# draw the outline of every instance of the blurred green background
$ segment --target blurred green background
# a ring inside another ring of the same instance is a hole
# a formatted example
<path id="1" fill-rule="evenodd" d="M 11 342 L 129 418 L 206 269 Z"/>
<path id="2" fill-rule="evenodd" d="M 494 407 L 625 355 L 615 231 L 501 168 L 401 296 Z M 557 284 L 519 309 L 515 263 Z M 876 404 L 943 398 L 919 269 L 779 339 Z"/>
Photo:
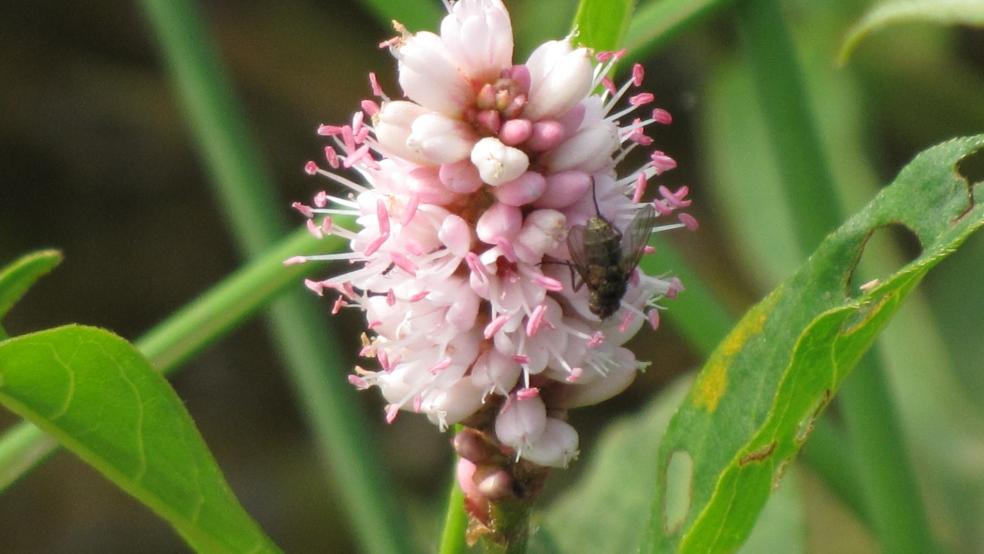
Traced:
<path id="1" fill-rule="evenodd" d="M 12 335 L 74 321 L 102 326 L 133 339 L 236 268 L 240 262 L 208 183 L 209 177 L 160 61 L 151 30 L 135 2 L 10 1 L 0 4 L 0 263 L 42 246 L 62 249 L 67 260 L 12 311 L 7 326 Z M 762 132 L 758 109 L 729 8 L 655 48 L 647 59 L 647 85 L 674 116 L 674 124 L 655 133 L 657 145 L 681 163 L 663 182 L 691 185 L 702 230 L 672 238 L 730 310 L 740 313 L 802 259 L 791 237 L 778 232 L 790 217 L 768 198 L 769 162 L 754 150 Z M 845 31 L 872 2 L 843 0 L 818 3 L 799 0 L 784 2 L 817 117 L 831 152 L 843 207 L 857 207 L 918 151 L 953 136 L 984 132 L 984 33 L 978 30 L 911 25 L 884 31 L 864 43 L 846 70 L 833 67 Z M 394 61 L 376 45 L 393 31 L 360 2 L 320 0 L 246 1 L 212 0 L 201 2 L 256 137 L 271 167 L 282 211 L 323 185 L 304 176 L 302 164 L 322 151 L 317 123 L 344 121 L 368 93 L 367 72 L 376 71 L 388 92 L 396 92 Z M 260 319 L 209 348 L 172 379 L 243 504 L 287 552 L 351 551 L 356 547 L 331 484 L 326 482 L 294 397 Z M 924 296 L 892 330 L 903 343 L 907 333 L 938 335 L 940 348 L 921 360 L 889 359 L 894 392 L 910 442 L 951 421 L 931 413 L 956 390 L 962 398 L 948 407 L 976 422 L 984 416 L 984 300 L 984 236 L 978 235 L 927 279 Z M 169 527 L 75 458 L 62 452 L 0 496 L 3 552 L 172 552 L 186 549 Z M 426 545 L 436 538 L 450 466 L 449 440 L 422 417 L 405 416 L 389 427 L 382 424 L 382 403 L 376 394 L 358 394 L 371 425 L 363 433 L 379 447 L 398 485 L 392 492 Z M 582 461 L 553 477 L 549 497 L 582 471 L 605 420 L 635 411 L 674 376 L 694 368 L 702 359 L 671 327 L 635 338 L 638 357 L 656 362 L 626 394 L 611 402 L 575 413 L 572 420 L 582 433 Z M 870 535 L 808 471 L 802 472 L 811 550 L 819 552 L 871 551 Z M 518 39 L 517 61 L 538 41 L 565 35 L 577 4 L 573 0 L 509 0 Z M 980 529 L 954 518 L 946 489 L 926 490 L 932 519 L 947 544 L 967 553 L 984 547 Z M 331 321 L 354 361 L 361 318 L 349 313 Z M 935 465 L 937 444 L 909 444 L 921 474 L 947 470 Z M 968 517 L 984 516 L 979 476 L 967 494 Z M 975 471 L 984 462 L 973 449 L 954 464 Z M 984 179 L 984 162 L 965 170 Z M 0 427 L 15 419 L 0 413 Z"/>

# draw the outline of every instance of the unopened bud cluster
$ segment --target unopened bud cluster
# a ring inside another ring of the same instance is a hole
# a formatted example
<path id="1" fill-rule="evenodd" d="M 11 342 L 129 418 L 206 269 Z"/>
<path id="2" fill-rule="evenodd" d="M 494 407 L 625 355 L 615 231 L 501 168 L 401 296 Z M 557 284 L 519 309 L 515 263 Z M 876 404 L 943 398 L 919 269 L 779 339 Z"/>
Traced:
<path id="1" fill-rule="evenodd" d="M 574 46 L 572 37 L 540 45 L 524 63 L 514 64 L 510 17 L 499 0 L 462 0 L 451 6 L 438 34 L 398 29 L 400 35 L 382 44 L 396 56 L 404 99 L 391 99 L 370 75 L 374 98 L 365 100 L 349 124 L 318 128 L 331 141 L 322 162 L 309 162 L 306 169 L 349 189 L 343 194 L 319 192 L 310 204 L 295 204 L 316 236 L 336 235 L 349 241 L 351 252 L 294 258 L 288 261 L 345 260 L 351 264 L 347 272 L 306 284 L 315 294 L 330 294 L 334 312 L 351 306 L 366 312 L 369 330 L 361 355 L 374 358 L 375 371 L 358 367 L 349 380 L 358 388 L 378 387 L 386 400 L 386 419 L 391 422 L 401 410 L 423 413 L 441 427 L 478 418 L 486 422 L 482 431 L 504 458 L 542 466 L 565 466 L 578 452 L 578 434 L 565 420 L 568 409 L 600 402 L 624 390 L 643 366 L 623 344 L 646 323 L 658 326 L 661 299 L 673 297 L 682 288 L 678 281 L 633 272 L 619 309 L 603 321 L 588 308 L 588 292 L 574 275 L 567 239 L 569 229 L 599 215 L 622 232 L 640 208 L 650 204 L 659 218 L 676 218 L 660 228 L 697 227 L 694 218 L 677 210 L 689 206 L 686 188 L 673 191 L 659 186 L 656 200 L 643 200 L 649 180 L 676 166 L 668 155 L 654 150 L 640 167 L 619 174 L 615 167 L 631 150 L 653 143 L 645 131 L 650 125 L 671 123 L 667 111 L 651 108 L 652 94 L 632 90 L 642 85 L 643 69 L 636 65 L 627 83 L 617 88 L 607 76 L 622 53 L 596 53 Z M 491 470 L 472 482 L 472 494 L 494 497 L 508 487 L 510 476 Z M 355 216 L 355 227 L 336 225 L 337 215 Z"/>

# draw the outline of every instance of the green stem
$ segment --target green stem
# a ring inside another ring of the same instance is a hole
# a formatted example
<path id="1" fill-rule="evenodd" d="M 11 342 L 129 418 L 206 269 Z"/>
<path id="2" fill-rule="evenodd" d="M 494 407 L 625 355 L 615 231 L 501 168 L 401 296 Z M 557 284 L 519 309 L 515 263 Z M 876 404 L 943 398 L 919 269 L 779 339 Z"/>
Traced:
<path id="1" fill-rule="evenodd" d="M 750 64 L 759 102 L 779 161 L 779 170 L 787 187 L 789 204 L 797 224 L 797 238 L 804 252 L 810 252 L 840 220 L 830 169 L 808 103 L 800 72 L 778 3 L 774 0 L 746 0 L 738 5 L 738 26 Z M 847 418 L 858 469 L 864 483 L 866 509 L 884 550 L 890 552 L 935 551 L 921 499 L 917 489 L 890 397 L 884 382 L 884 369 L 876 357 L 869 356 L 867 361 L 844 386 L 841 395 L 844 410 L 856 416 Z M 883 414 L 878 418 L 859 417 L 866 412 Z M 889 455 L 894 463 L 887 465 L 882 462 Z M 874 481 L 866 480 L 875 473 L 879 477 Z"/>
<path id="2" fill-rule="evenodd" d="M 467 552 L 466 541 L 466 531 L 468 523 L 468 518 L 464 508 L 465 495 L 457 483 L 457 479 L 453 478 L 449 489 L 447 506 L 445 519 L 441 536 L 441 542 L 438 550 L 439 554 L 462 554 Z"/>
<path id="3" fill-rule="evenodd" d="M 191 0 L 142 0 L 143 9 L 154 30 L 198 143 L 213 177 L 212 184 L 243 252 L 252 257 L 277 240 L 285 231 L 282 203 L 277 199 L 260 150 L 254 142 L 239 104 L 195 3 Z M 368 426 L 341 372 L 326 369 L 344 367 L 339 348 L 314 301 L 299 290 L 273 305 L 270 315 L 275 343 L 287 361 L 292 384 L 314 433 L 321 458 L 344 499 L 343 503 L 365 548 L 371 552 L 406 552 L 409 547 L 403 518 L 398 518 L 388 477 L 379 464 L 380 457 L 361 434 Z"/>
<path id="4" fill-rule="evenodd" d="M 134 343 L 152 364 L 165 374 L 171 373 L 195 354 L 245 321 L 290 287 L 294 287 L 310 268 L 301 265 L 283 266 L 282 261 L 292 255 L 339 248 L 343 245 L 336 238 L 327 244 L 316 240 L 305 231 L 298 231 L 261 257 L 245 266 L 153 328 Z M 0 438 L 0 491 L 4 490 L 43 460 L 58 444 L 29 422 L 22 422 L 15 425 Z"/>

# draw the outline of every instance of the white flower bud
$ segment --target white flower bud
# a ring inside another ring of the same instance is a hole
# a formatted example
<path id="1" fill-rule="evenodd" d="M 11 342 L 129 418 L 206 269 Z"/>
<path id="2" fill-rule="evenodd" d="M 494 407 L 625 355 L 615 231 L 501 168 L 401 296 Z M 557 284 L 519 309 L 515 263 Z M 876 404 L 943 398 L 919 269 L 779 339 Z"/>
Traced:
<path id="1" fill-rule="evenodd" d="M 611 163 L 611 157 L 619 143 L 617 126 L 611 122 L 603 120 L 596 124 L 582 129 L 555 149 L 544 156 L 543 162 L 552 173 L 575 169 L 590 173 L 601 169 Z"/>
<path id="2" fill-rule="evenodd" d="M 535 121 L 544 118 L 560 116 L 572 108 L 590 93 L 593 76 L 593 69 L 590 52 L 585 48 L 572 49 L 568 40 L 547 42 L 532 53 L 526 65 L 529 69 L 531 77 L 530 93 L 523 113 L 525 117 Z"/>
<path id="3" fill-rule="evenodd" d="M 413 122 L 410 133 L 406 141 L 407 147 L 431 162 L 437 164 L 451 164 L 467 158 L 470 153 L 475 137 L 467 125 L 461 122 L 436 113 L 427 113 L 419 117 Z"/>
<path id="4" fill-rule="evenodd" d="M 419 163 L 428 163 L 427 159 L 407 146 L 407 140 L 410 135 L 413 122 L 419 117 L 427 113 L 426 109 L 414 103 L 405 101 L 391 101 L 383 104 L 381 110 L 377 115 L 374 127 L 377 140 L 386 154 L 401 157 Z"/>
<path id="5" fill-rule="evenodd" d="M 500 442 L 513 448 L 524 450 L 539 440 L 544 431 L 547 421 L 545 405 L 539 396 L 523 397 L 514 395 L 509 398 L 496 418 L 495 427 L 496 435 Z"/>
<path id="6" fill-rule="evenodd" d="M 440 37 L 430 32 L 419 32 L 410 37 L 401 45 L 396 48 L 394 52 L 399 61 L 399 82 L 407 97 L 425 107 L 450 116 L 460 115 L 466 105 L 473 99 L 474 94 L 468 81 L 458 70 L 458 64 L 451 56 Z"/>
<path id="7" fill-rule="evenodd" d="M 516 179 L 526 171 L 529 165 L 529 160 L 526 154 L 518 149 L 507 146 L 496 138 L 486 137 L 477 142 L 471 152 L 471 161 L 476 166 L 483 181 L 491 186 L 497 186 Z"/>
<path id="8" fill-rule="evenodd" d="M 522 452 L 522 458 L 542 466 L 553 467 L 566 467 L 572 459 L 576 458 L 578 453 L 578 435 L 575 429 L 565 422 L 554 418 L 548 418 L 543 432 L 538 439 Z"/>
<path id="9" fill-rule="evenodd" d="M 466 0 L 454 4 L 449 15 L 441 21 L 441 36 L 448 50 L 458 59 L 460 69 L 469 77 L 479 82 L 486 82 L 495 80 L 502 70 L 510 66 L 513 52 L 513 41 L 510 17 L 500 0 Z"/>

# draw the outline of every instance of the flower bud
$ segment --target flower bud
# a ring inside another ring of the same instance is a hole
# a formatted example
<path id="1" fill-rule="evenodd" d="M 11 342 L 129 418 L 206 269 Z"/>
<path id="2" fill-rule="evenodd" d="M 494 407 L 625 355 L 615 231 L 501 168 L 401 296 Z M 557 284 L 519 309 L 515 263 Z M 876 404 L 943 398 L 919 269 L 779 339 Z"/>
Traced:
<path id="1" fill-rule="evenodd" d="M 574 170 L 568 170 L 549 175 L 546 180 L 546 187 L 544 193 L 534 202 L 534 206 L 540 208 L 550 208 L 559 209 L 569 207 L 585 197 L 589 192 L 592 180 L 590 175 L 584 171 Z"/>
<path id="2" fill-rule="evenodd" d="M 513 51 L 512 30 L 509 15 L 500 0 L 493 0 L 482 2 L 458 2 L 453 5 L 449 15 L 441 21 L 441 37 L 448 50 L 458 59 L 461 70 L 469 77 L 478 82 L 494 80 L 503 69 L 510 67 Z"/>
<path id="3" fill-rule="evenodd" d="M 552 172 L 559 172 L 574 169 L 591 172 L 601 169 L 610 163 L 612 154 L 619 144 L 618 130 L 615 124 L 603 120 L 597 124 L 583 129 L 552 151 L 545 154 L 544 164 Z"/>
<path id="4" fill-rule="evenodd" d="M 399 156 L 418 163 L 428 163 L 427 159 L 416 151 L 408 147 L 406 143 L 411 131 L 411 126 L 415 119 L 428 112 L 422 106 L 406 101 L 391 101 L 383 104 L 374 124 L 376 137 L 384 152 L 389 155 Z"/>
<path id="5" fill-rule="evenodd" d="M 553 250 L 567 235 L 566 218 L 561 212 L 549 209 L 542 209 L 531 212 L 525 219 L 522 229 L 517 236 L 516 245 L 517 256 L 523 261 L 533 264 L 539 263 L 545 253 Z"/>
<path id="6" fill-rule="evenodd" d="M 497 244 L 497 239 L 504 238 L 509 239 L 519 231 L 522 221 L 522 215 L 520 209 L 497 201 L 481 215 L 476 225 L 476 232 L 479 239 L 488 244 Z"/>
<path id="7" fill-rule="evenodd" d="M 578 435 L 575 429 L 565 422 L 554 418 L 548 418 L 545 423 L 543 432 L 536 441 L 522 452 L 522 457 L 527 460 L 540 465 L 550 467 L 566 467 L 571 460 L 577 457 L 578 451 Z"/>
<path id="8" fill-rule="evenodd" d="M 545 405 L 539 396 L 523 397 L 513 395 L 509 397 L 496 418 L 495 425 L 496 436 L 503 444 L 516 449 L 524 449 L 537 442 L 543 433 L 546 426 L 547 420 Z"/>
<path id="9" fill-rule="evenodd" d="M 616 349 L 612 358 L 615 363 L 610 367 L 608 374 L 602 378 L 583 384 L 574 384 L 567 386 L 564 390 L 564 395 L 558 405 L 567 409 L 596 404 L 613 397 L 627 388 L 634 380 L 637 374 L 635 358 L 631 351 L 621 347 Z"/>
<path id="10" fill-rule="evenodd" d="M 477 358 L 471 372 L 471 380 L 476 387 L 483 390 L 492 390 L 498 394 L 507 395 L 517 382 L 521 371 L 520 366 L 514 360 L 493 349 L 484 353 Z"/>
<path id="11" fill-rule="evenodd" d="M 517 178 L 501 185 L 493 189 L 493 193 L 500 202 L 517 207 L 532 203 L 534 201 L 542 195 L 546 187 L 546 181 L 540 173 L 533 171 L 527 171 Z"/>
<path id="12" fill-rule="evenodd" d="M 399 62 L 399 82 L 407 97 L 426 108 L 452 116 L 459 116 L 474 96 L 470 83 L 458 70 L 458 64 L 451 56 L 440 37 L 430 32 L 420 32 L 411 36 L 400 46 L 393 51 Z"/>
<path id="13" fill-rule="evenodd" d="M 524 116 L 535 121 L 543 118 L 559 116 L 572 108 L 590 92 L 593 76 L 593 68 L 590 54 L 586 48 L 572 49 L 568 40 L 547 42 L 532 53 L 527 63 L 531 77 L 530 93 L 524 111 Z"/>
<path id="14" fill-rule="evenodd" d="M 499 131 L 499 138 L 505 145 L 514 146 L 521 144 L 531 137 L 534 126 L 528 119 L 512 119 L 505 122 L 501 127 Z"/>
<path id="15" fill-rule="evenodd" d="M 529 164 L 529 160 L 526 154 L 520 150 L 507 146 L 496 138 L 486 137 L 477 142 L 471 152 L 471 161 L 476 166 L 483 181 L 493 186 L 498 186 L 517 178 L 527 170 Z"/>
<path id="16" fill-rule="evenodd" d="M 418 117 L 411 126 L 411 132 L 406 141 L 407 147 L 417 152 L 425 158 L 435 164 L 450 164 L 465 159 L 469 156 L 474 140 L 474 135 L 467 125 L 460 121 L 454 120 L 437 113 L 428 113 Z"/>
<path id="17" fill-rule="evenodd" d="M 431 421 L 439 424 L 442 428 L 459 422 L 469 416 L 481 407 L 483 395 L 482 391 L 476 388 L 467 379 L 459 379 L 446 389 L 433 389 L 425 396 L 421 405 L 421 411 L 426 412 Z"/>
<path id="18" fill-rule="evenodd" d="M 419 197 L 419 201 L 431 204 L 445 205 L 455 199 L 456 195 L 445 188 L 441 183 L 438 177 L 438 171 L 436 167 L 420 167 L 410 172 L 406 177 L 406 184 L 410 191 Z"/>
<path id="19" fill-rule="evenodd" d="M 445 217 L 438 232 L 438 238 L 455 256 L 462 257 L 469 252 L 471 244 L 472 236 L 471 230 L 467 222 L 459 216 L 454 214 L 451 214 Z"/>
<path id="20" fill-rule="evenodd" d="M 551 150 L 556 147 L 566 138 L 567 134 L 564 125 L 558 121 L 548 120 L 535 122 L 532 126 L 527 146 L 533 151 L 540 152 Z"/>
<path id="21" fill-rule="evenodd" d="M 462 160 L 453 164 L 441 164 L 439 174 L 440 181 L 450 190 L 457 193 L 468 194 L 479 190 L 483 185 L 481 177 L 478 172 L 477 168 L 468 160 Z"/>

